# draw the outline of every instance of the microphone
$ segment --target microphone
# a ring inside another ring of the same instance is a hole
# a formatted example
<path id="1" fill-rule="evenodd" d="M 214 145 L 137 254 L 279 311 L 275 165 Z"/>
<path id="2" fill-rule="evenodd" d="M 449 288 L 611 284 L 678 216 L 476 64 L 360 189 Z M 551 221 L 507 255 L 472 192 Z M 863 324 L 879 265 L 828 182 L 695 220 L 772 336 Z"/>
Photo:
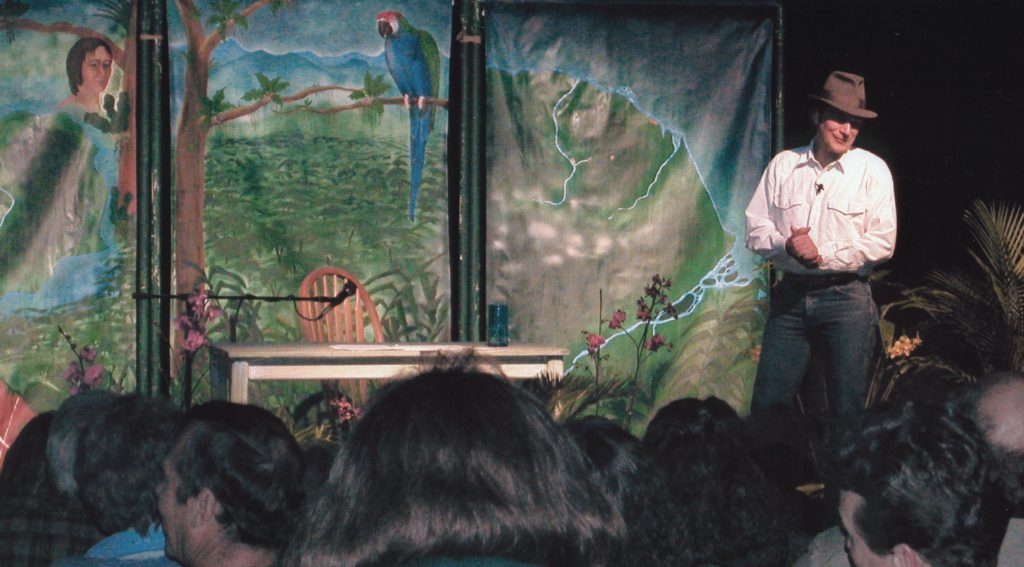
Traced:
<path id="1" fill-rule="evenodd" d="M 330 306 L 337 306 L 344 302 L 347 299 L 356 295 L 357 291 L 357 287 L 352 281 L 346 280 L 346 282 L 338 293 L 328 301 Z"/>
<path id="2" fill-rule="evenodd" d="M 820 194 L 825 188 L 822 183 L 815 183 L 814 186 L 815 192 L 816 194 Z"/>

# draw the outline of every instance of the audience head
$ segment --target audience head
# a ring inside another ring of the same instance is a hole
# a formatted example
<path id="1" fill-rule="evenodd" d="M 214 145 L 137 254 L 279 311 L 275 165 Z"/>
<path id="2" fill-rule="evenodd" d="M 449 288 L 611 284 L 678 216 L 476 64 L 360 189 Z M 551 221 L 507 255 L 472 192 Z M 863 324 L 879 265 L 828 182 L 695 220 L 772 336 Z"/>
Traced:
<path id="1" fill-rule="evenodd" d="M 565 428 L 574 439 L 588 460 L 600 486 L 608 491 L 610 495 L 624 508 L 639 504 L 640 493 L 647 484 L 647 478 L 651 473 L 639 452 L 640 444 L 638 439 L 629 432 L 605 417 L 599 416 L 587 416 L 566 424 Z"/>
<path id="2" fill-rule="evenodd" d="M 675 461 L 695 452 L 694 458 L 701 459 L 712 457 L 717 458 L 726 453 L 733 453 L 742 446 L 743 423 L 733 408 L 719 398 L 713 396 L 702 400 L 694 398 L 684 398 L 676 400 L 659 409 L 648 425 L 643 441 L 643 446 L 656 455 L 671 455 Z"/>
<path id="3" fill-rule="evenodd" d="M 289 537 L 294 519 L 302 505 L 302 455 L 297 443 L 283 423 L 267 410 L 254 406 L 215 401 L 196 406 L 186 416 L 186 427 L 163 464 L 166 480 L 158 489 L 159 507 L 166 537 L 166 555 L 185 565 L 215 565 L 226 557 L 243 553 L 261 557 L 273 556 Z"/>
<path id="4" fill-rule="evenodd" d="M 169 452 L 179 434 L 182 423 L 182 414 L 166 400 L 134 396 L 117 396 L 105 412 L 90 418 L 90 422 L 80 434 L 74 471 L 79 497 L 100 531 L 109 534 L 132 528 L 144 535 L 153 524 L 159 521 L 154 490 L 163 478 L 161 462 Z"/>
<path id="5" fill-rule="evenodd" d="M 305 499 L 305 504 L 309 504 L 312 497 L 320 493 L 327 481 L 331 467 L 339 451 L 339 446 L 332 442 L 317 440 L 311 440 L 302 444 L 303 461 L 304 465 L 303 488 Z"/>
<path id="6" fill-rule="evenodd" d="M 979 430 L 969 418 L 947 408 L 926 406 L 910 402 L 900 407 L 869 412 L 838 450 L 835 467 L 840 495 L 840 516 L 847 539 L 848 554 L 855 567 L 873 566 L 891 562 L 898 565 L 963 566 L 994 566 L 1008 519 L 1007 506 L 994 476 L 992 457 Z"/>
<path id="7" fill-rule="evenodd" d="M 982 380 L 969 399 L 972 403 L 971 414 L 980 427 L 996 459 L 999 471 L 1000 478 L 1017 516 L 1024 515 L 1024 408 L 1024 374 L 1008 372 L 1001 372 L 990 376 Z"/>
<path id="8" fill-rule="evenodd" d="M 356 425 L 336 461 L 323 494 L 312 507 L 285 556 L 285 566 L 348 565 L 396 565 L 432 557 L 496 557 L 542 565 L 589 566 L 609 565 L 625 531 L 621 517 L 610 498 L 596 487 L 577 446 L 533 397 L 503 378 L 464 368 L 436 369 L 385 387 Z"/>
<path id="9" fill-rule="evenodd" d="M 95 421 L 108 415 L 115 407 L 118 396 L 106 390 L 90 390 L 71 397 L 64 401 L 55 413 L 51 427 L 46 449 L 48 468 L 53 485 L 62 495 L 72 498 L 78 498 L 78 488 L 75 478 L 75 469 L 79 440 L 83 432 L 94 426 Z"/>
<path id="10" fill-rule="evenodd" d="M 0 472 L 0 497 L 17 493 L 46 494 L 50 492 L 47 476 L 46 455 L 47 440 L 51 424 L 54 416 L 53 412 L 45 412 L 34 417 L 23 427 L 9 449 Z"/>
<path id="11" fill-rule="evenodd" d="M 734 410 L 722 400 L 712 397 L 704 400 L 689 398 L 674 401 L 660 409 L 648 425 L 642 444 L 662 470 L 666 487 L 663 498 L 652 505 L 659 510 L 646 516 L 648 524 L 643 531 L 648 532 L 646 546 L 659 549 L 653 563 L 685 567 L 714 565 L 748 566 L 783 565 L 796 549 L 797 516 L 778 488 L 767 479 L 750 456 L 744 443 L 742 432 L 743 424 Z"/>

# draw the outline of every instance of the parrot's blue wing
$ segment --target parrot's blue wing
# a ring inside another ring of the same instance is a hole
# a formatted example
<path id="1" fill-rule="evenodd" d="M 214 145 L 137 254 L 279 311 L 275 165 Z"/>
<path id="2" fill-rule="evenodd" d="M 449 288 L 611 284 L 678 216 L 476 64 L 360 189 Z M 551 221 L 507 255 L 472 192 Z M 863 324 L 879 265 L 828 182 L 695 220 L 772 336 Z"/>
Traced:
<path id="1" fill-rule="evenodd" d="M 437 45 L 429 33 L 414 28 L 402 19 L 399 33 L 385 40 L 386 59 L 389 71 L 399 90 L 404 95 L 408 95 L 413 106 L 410 109 L 410 182 L 409 219 L 414 221 L 416 201 L 423 172 L 426 145 L 430 132 L 434 111 L 432 106 L 422 109 L 416 108 L 416 100 L 420 97 L 436 98 L 439 91 L 438 78 L 440 65 Z"/>

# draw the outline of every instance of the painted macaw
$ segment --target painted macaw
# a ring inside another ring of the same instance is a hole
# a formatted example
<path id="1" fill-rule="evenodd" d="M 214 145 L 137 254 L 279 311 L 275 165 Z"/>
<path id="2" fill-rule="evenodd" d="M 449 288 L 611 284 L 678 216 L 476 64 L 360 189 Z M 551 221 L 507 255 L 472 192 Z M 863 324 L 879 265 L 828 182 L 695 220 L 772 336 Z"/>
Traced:
<path id="1" fill-rule="evenodd" d="M 440 55 L 436 41 L 428 32 L 415 28 L 398 11 L 384 11 L 377 15 L 378 32 L 385 40 L 385 52 L 388 69 L 410 112 L 410 179 L 409 218 L 414 221 L 416 200 L 422 175 L 427 138 L 432 127 L 434 112 L 433 107 L 428 108 L 425 103 L 426 98 L 438 98 L 440 83 Z M 410 103 L 414 98 L 415 106 Z"/>

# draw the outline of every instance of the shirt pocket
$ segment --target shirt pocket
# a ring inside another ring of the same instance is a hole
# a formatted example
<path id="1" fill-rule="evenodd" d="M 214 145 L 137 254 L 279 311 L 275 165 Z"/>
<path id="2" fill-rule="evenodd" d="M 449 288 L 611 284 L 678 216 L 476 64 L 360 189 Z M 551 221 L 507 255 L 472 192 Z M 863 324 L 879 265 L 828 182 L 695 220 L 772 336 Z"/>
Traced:
<path id="1" fill-rule="evenodd" d="M 866 201 L 858 199 L 850 199 L 846 200 L 834 200 L 827 203 L 828 215 L 826 219 L 824 229 L 831 239 L 837 240 L 856 241 L 858 236 L 864 233 L 866 210 Z"/>
<path id="2" fill-rule="evenodd" d="M 772 200 L 771 205 L 771 213 L 773 221 L 782 232 L 788 234 L 790 227 L 801 227 L 807 225 L 807 207 L 804 201 L 798 199 L 791 195 L 780 194 L 775 196 Z"/>

